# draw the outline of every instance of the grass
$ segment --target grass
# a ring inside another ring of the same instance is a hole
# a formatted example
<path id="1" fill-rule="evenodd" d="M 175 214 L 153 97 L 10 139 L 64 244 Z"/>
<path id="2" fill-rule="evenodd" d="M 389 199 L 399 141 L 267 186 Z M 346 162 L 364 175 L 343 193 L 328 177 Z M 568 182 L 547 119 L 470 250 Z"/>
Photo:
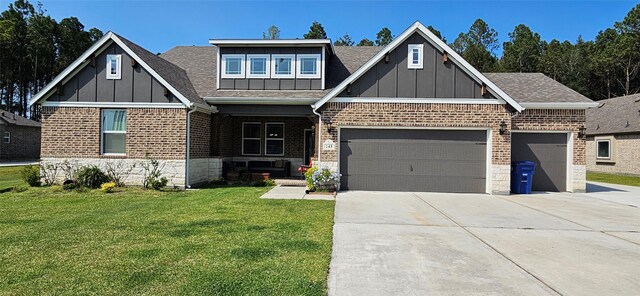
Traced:
<path id="1" fill-rule="evenodd" d="M 587 172 L 587 180 L 590 181 L 609 183 L 616 184 L 634 186 L 640 186 L 640 176 L 625 175 L 617 174 L 599 173 L 591 172 Z"/>
<path id="2" fill-rule="evenodd" d="M 21 176 L 21 172 L 24 167 L 22 166 L 14 166 L 10 167 L 0 167 L 0 191 L 13 187 L 20 186 L 26 186 L 27 184 L 22 181 Z"/>
<path id="3" fill-rule="evenodd" d="M 243 187 L 224 187 L 194 191 L 148 191 L 132 188 L 109 194 L 98 191 L 68 192 L 57 187 L 31 188 L 23 192 L 7 192 L 0 195 L 0 295 L 62 294 L 116 294 L 120 295 L 143 294 L 231 294 L 325 295 L 332 240 L 333 202 L 293 200 L 264 200 L 257 198 L 269 188 Z M 6 176 L 14 174 L 12 169 L 0 168 L 2 184 L 22 184 Z"/>

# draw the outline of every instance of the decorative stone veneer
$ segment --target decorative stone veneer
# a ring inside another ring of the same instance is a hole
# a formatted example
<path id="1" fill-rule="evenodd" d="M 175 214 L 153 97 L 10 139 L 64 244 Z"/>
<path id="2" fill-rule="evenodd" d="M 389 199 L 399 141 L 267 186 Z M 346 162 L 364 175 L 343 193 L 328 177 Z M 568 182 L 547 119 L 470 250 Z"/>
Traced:
<path id="1" fill-rule="evenodd" d="M 608 173 L 627 174 L 640 175 L 640 133 L 634 134 L 621 134 L 615 135 L 591 136 L 587 137 L 587 147 L 586 151 L 587 161 L 587 170 L 590 171 Z M 595 138 L 603 137 L 612 139 L 611 150 L 613 161 L 607 162 L 597 161 L 596 156 L 596 145 Z"/>
<path id="2" fill-rule="evenodd" d="M 41 157 L 46 158 L 84 157 L 93 158 L 128 158 L 139 159 L 144 158 L 147 153 L 156 159 L 186 159 L 186 109 L 145 108 L 127 108 L 127 115 L 126 156 L 104 156 L 100 154 L 100 145 L 101 108 L 71 108 L 43 107 L 42 112 L 42 142 Z"/>
<path id="3" fill-rule="evenodd" d="M 501 165 L 493 164 L 491 172 L 492 176 L 491 177 L 491 192 L 494 194 L 498 194 L 505 195 L 510 194 L 510 183 L 511 165 Z"/>
<path id="4" fill-rule="evenodd" d="M 190 185 L 195 185 L 207 182 L 212 180 L 217 179 L 222 177 L 223 161 L 221 158 L 194 158 L 189 160 L 189 181 Z"/>
<path id="5" fill-rule="evenodd" d="M 124 168 L 125 167 L 131 168 L 131 170 L 127 175 L 129 176 L 123 181 L 128 185 L 143 185 L 144 171 L 140 164 L 146 161 L 145 159 L 135 159 L 131 158 L 123 159 L 93 158 L 52 158 L 48 157 L 41 159 L 41 167 L 44 167 L 49 164 L 57 165 L 58 166 L 65 161 L 67 161 L 75 167 L 94 165 L 103 170 L 105 169 L 107 163 L 117 164 L 118 163 L 122 163 Z M 164 167 L 161 172 L 161 176 L 166 177 L 169 181 L 167 186 L 184 187 L 185 185 L 185 160 L 159 160 Z M 58 168 L 57 180 L 63 181 L 64 177 L 64 173 Z"/>
<path id="6" fill-rule="evenodd" d="M 585 165 L 573 165 L 573 188 L 572 192 L 576 193 L 579 192 L 586 192 L 586 175 L 587 169 Z"/>

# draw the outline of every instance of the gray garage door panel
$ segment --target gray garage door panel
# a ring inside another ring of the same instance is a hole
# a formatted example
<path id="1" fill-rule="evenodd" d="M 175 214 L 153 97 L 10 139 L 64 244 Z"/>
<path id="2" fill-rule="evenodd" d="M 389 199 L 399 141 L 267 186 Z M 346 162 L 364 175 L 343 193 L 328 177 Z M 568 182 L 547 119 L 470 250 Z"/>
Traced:
<path id="1" fill-rule="evenodd" d="M 357 190 L 429 191 L 438 192 L 485 192 L 486 178 L 486 131 L 459 131 L 368 129 L 341 129 L 340 170 L 343 175 L 340 186 L 344 189 Z"/>
<path id="2" fill-rule="evenodd" d="M 567 133 L 512 133 L 512 161 L 522 161 L 527 160 L 535 162 L 537 166 L 533 179 L 532 191 L 566 191 L 567 173 Z"/>

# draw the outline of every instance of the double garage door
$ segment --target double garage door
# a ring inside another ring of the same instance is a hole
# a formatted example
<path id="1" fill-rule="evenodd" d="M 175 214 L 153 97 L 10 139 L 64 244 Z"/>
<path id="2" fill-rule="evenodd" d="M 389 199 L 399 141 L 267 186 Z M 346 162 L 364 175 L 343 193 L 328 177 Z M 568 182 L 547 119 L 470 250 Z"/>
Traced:
<path id="1" fill-rule="evenodd" d="M 434 192 L 486 192 L 487 130 L 449 130 L 391 129 L 344 129 L 340 130 L 340 172 L 342 173 L 341 188 L 347 190 L 429 191 Z"/>
<path id="2" fill-rule="evenodd" d="M 340 132 L 340 155 L 341 189 L 348 190 L 453 192 L 486 192 L 487 138 L 487 131 L 479 130 L 369 129 L 343 128 Z M 538 164 L 533 179 L 533 191 L 566 191 L 567 175 L 567 133 L 511 133 L 511 161 L 529 160 Z"/>

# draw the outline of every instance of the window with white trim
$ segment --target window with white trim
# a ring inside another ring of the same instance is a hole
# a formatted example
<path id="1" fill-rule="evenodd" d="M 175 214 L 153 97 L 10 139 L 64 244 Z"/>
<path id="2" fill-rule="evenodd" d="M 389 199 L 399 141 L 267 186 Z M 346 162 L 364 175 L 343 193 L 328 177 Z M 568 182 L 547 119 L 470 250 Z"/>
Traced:
<path id="1" fill-rule="evenodd" d="M 408 68 L 411 69 L 422 69 L 423 67 L 423 44 L 409 44 L 408 47 Z"/>
<path id="2" fill-rule="evenodd" d="M 271 70 L 272 68 L 271 78 L 295 78 L 295 55 L 291 54 L 280 54 L 278 55 L 272 55 L 272 62 Z"/>
<path id="3" fill-rule="evenodd" d="M 272 156 L 284 156 L 284 123 L 265 123 L 265 155 Z"/>
<path id="4" fill-rule="evenodd" d="M 121 79 L 121 55 L 117 54 L 119 55 L 107 55 L 106 75 L 106 79 Z"/>
<path id="5" fill-rule="evenodd" d="M 222 72 L 221 78 L 245 78 L 245 55 L 241 54 L 225 54 L 221 56 L 222 62 Z"/>
<path id="6" fill-rule="evenodd" d="M 320 78 L 321 59 L 319 54 L 297 54 L 297 63 L 298 67 L 297 76 L 299 78 Z"/>
<path id="7" fill-rule="evenodd" d="M 611 159 L 611 141 L 609 140 L 598 140 L 597 142 L 596 140 L 597 153 L 596 157 L 599 159 Z"/>
<path id="8" fill-rule="evenodd" d="M 3 141 L 3 143 L 8 144 L 12 143 L 11 142 L 11 133 L 9 132 L 4 132 Z"/>
<path id="9" fill-rule="evenodd" d="M 267 54 L 248 54 L 247 57 L 247 78 L 269 78 L 270 74 L 270 56 Z"/>
<path id="10" fill-rule="evenodd" d="M 257 122 L 243 122 L 242 131 L 242 155 L 260 155 L 261 147 L 261 124 Z"/>
<path id="11" fill-rule="evenodd" d="M 101 154 L 106 155 L 124 155 L 126 152 L 126 110 L 120 109 L 104 109 L 102 112 L 101 139 L 102 144 L 101 147 Z"/>

